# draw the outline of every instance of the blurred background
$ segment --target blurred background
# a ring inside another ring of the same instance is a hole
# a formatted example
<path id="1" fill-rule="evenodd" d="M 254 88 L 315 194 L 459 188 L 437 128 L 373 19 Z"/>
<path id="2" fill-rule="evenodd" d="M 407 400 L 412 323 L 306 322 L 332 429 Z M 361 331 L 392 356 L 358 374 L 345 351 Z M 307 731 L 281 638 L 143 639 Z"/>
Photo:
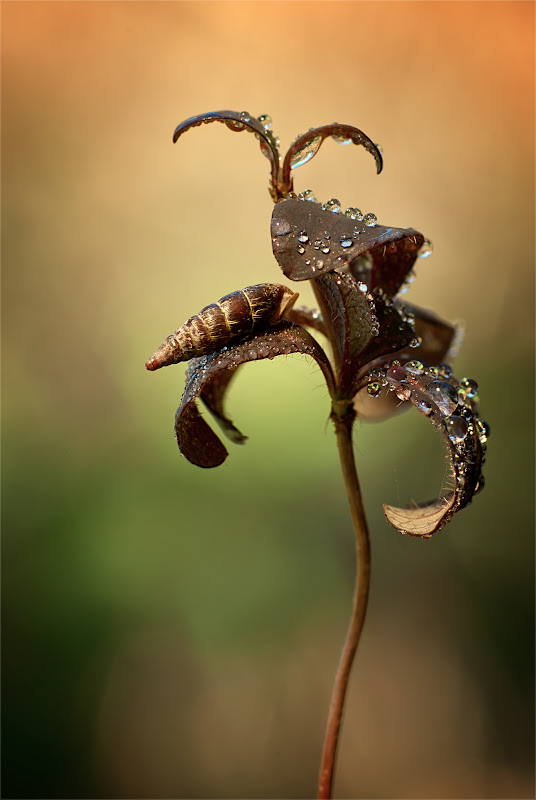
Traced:
<path id="1" fill-rule="evenodd" d="M 484 492 L 430 542 L 401 537 L 383 519 L 381 504 L 431 499 L 440 490 L 446 467 L 442 444 L 422 415 L 414 413 L 355 431 L 358 461 L 373 540 L 373 573 L 370 611 L 349 692 L 334 794 L 341 798 L 533 797 L 534 702 L 533 513 L 534 4 L 524 2 L 208 2 L 4 3 L 2 9 L 3 514 L 3 798 L 313 797 L 334 671 L 348 623 L 354 571 L 353 536 L 331 428 L 327 393 L 315 364 L 297 356 L 247 365 L 230 392 L 229 412 L 250 439 L 217 470 L 200 470 L 179 457 L 172 422 L 183 389 L 183 365 L 148 374 L 143 363 L 170 332 L 205 305 L 248 284 L 281 281 L 269 238 L 268 166 L 253 137 L 215 125 L 195 129 L 172 146 L 174 126 L 193 114 L 224 108 L 270 114 L 284 151 L 299 132 L 336 120 L 358 126 L 384 147 L 385 171 L 378 177 L 369 153 L 327 142 L 316 159 L 295 172 L 295 187 L 374 212 L 382 224 L 416 227 L 435 244 L 433 257 L 420 261 L 407 299 L 467 325 L 455 373 L 479 381 L 482 415 L 491 426 Z M 301 302 L 313 302 L 309 288 L 300 283 Z"/>

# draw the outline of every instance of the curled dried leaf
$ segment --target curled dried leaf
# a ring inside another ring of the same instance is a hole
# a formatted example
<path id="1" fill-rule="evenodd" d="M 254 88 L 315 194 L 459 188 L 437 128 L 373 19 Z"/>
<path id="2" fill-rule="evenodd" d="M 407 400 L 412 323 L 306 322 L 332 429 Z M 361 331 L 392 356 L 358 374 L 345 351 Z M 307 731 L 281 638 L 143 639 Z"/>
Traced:
<path id="1" fill-rule="evenodd" d="M 224 405 L 225 397 L 230 383 L 238 371 L 239 367 L 231 367 L 227 368 L 222 368 L 213 374 L 205 384 L 200 394 L 201 399 L 226 436 L 235 444 L 242 444 L 247 440 L 247 436 L 243 435 L 233 423 L 229 417 L 225 412 Z"/>
<path id="2" fill-rule="evenodd" d="M 404 366 L 395 362 L 390 366 L 373 376 L 375 381 L 386 385 L 401 402 L 408 401 L 427 417 L 442 434 L 447 445 L 450 471 L 453 487 L 446 496 L 425 504 L 402 508 L 384 505 L 384 512 L 389 523 L 403 533 L 424 538 L 428 538 L 443 527 L 457 511 L 470 503 L 474 495 L 484 485 L 481 471 L 489 428 L 477 415 L 475 382 L 467 379 L 458 380 L 452 376 L 450 368 L 445 365 L 441 371 L 436 368 L 424 368 L 422 364 L 408 361 Z"/>
<path id="3" fill-rule="evenodd" d="M 282 185 L 289 185 L 291 181 L 290 174 L 292 170 L 304 164 L 316 155 L 323 141 L 327 138 L 333 137 L 344 143 L 351 143 L 362 146 L 373 155 L 376 163 L 377 173 L 381 172 L 383 164 L 381 153 L 377 146 L 360 130 L 350 125 L 335 123 L 311 129 L 306 133 L 297 137 L 288 150 L 284 159 L 282 171 Z"/>
<path id="4" fill-rule="evenodd" d="M 320 367 L 329 388 L 333 392 L 334 380 L 329 360 L 321 347 L 306 330 L 290 322 L 284 321 L 273 326 L 268 332 L 248 337 L 233 346 L 227 346 L 210 354 L 192 360 L 186 373 L 186 387 L 175 418 L 175 429 L 178 446 L 184 456 L 193 463 L 202 467 L 214 467 L 220 465 L 228 455 L 227 450 L 200 414 L 196 402 L 198 398 L 203 398 L 233 441 L 242 442 L 245 438 L 234 426 L 223 410 L 224 396 L 233 373 L 240 365 L 250 361 L 272 359 L 277 356 L 298 353 L 312 357 Z"/>
<path id="5" fill-rule="evenodd" d="M 394 298 L 409 278 L 420 248 L 424 240 L 423 235 L 413 229 L 386 228 L 382 226 L 376 226 L 372 230 L 378 230 L 377 236 L 371 237 L 368 249 L 356 254 L 357 258 L 349 264 L 349 269 L 356 278 L 367 284 L 371 290 L 382 290 L 387 297 Z"/>
<path id="6" fill-rule="evenodd" d="M 413 318 L 414 332 L 414 340 L 411 346 L 396 355 L 401 361 L 408 360 L 418 360 L 429 366 L 436 366 L 443 362 L 451 361 L 457 349 L 461 335 L 461 328 L 459 324 L 447 322 L 430 310 L 421 308 L 405 302 L 399 305 L 405 315 Z"/>
<path id="7" fill-rule="evenodd" d="M 177 142 L 180 136 L 191 128 L 216 121 L 224 123 L 231 131 L 238 132 L 246 130 L 254 134 L 260 143 L 262 153 L 269 159 L 271 166 L 271 186 L 275 187 L 278 181 L 279 165 L 279 152 L 275 138 L 270 129 L 259 120 L 245 111 L 239 112 L 228 110 L 222 110 L 205 113 L 189 118 L 178 125 L 173 133 L 173 143 Z"/>

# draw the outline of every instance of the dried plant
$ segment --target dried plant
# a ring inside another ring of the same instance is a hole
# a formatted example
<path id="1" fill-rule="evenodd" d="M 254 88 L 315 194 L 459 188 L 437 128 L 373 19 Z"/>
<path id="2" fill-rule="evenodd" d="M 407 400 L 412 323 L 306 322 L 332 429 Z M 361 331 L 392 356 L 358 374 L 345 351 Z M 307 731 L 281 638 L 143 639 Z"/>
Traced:
<path id="1" fill-rule="evenodd" d="M 245 112 L 218 111 L 190 118 L 175 128 L 174 141 L 192 127 L 217 120 L 232 130 L 253 132 L 271 166 L 270 193 L 275 203 L 271 224 L 273 254 L 286 277 L 293 281 L 310 281 L 320 310 L 316 311 L 294 305 L 298 295 L 283 285 L 265 284 L 244 288 L 208 306 L 171 334 L 145 365 L 150 370 L 188 360 L 185 391 L 175 417 L 175 433 L 181 454 L 200 467 L 217 467 L 227 458 L 227 450 L 199 412 L 197 401 L 201 400 L 231 441 L 242 444 L 246 438 L 234 425 L 224 410 L 225 393 L 238 368 L 244 363 L 298 352 L 315 360 L 324 376 L 331 400 L 331 414 L 356 537 L 357 561 L 352 617 L 334 685 L 320 770 L 318 798 L 331 798 L 336 752 L 349 674 L 366 615 L 370 578 L 370 542 L 353 453 L 352 432 L 355 419 L 382 419 L 413 404 L 438 429 L 447 445 L 452 488 L 433 502 L 402 508 L 383 505 L 387 521 L 401 533 L 426 539 L 439 530 L 483 487 L 482 467 L 489 428 L 478 416 L 477 382 L 468 378 L 456 379 L 447 363 L 454 355 L 460 339 L 458 329 L 433 314 L 401 301 L 399 295 L 411 278 L 416 257 L 429 255 L 432 246 L 417 230 L 380 226 L 375 215 L 351 207 L 342 212 L 336 198 L 320 204 L 309 190 L 296 195 L 293 190 L 293 170 L 314 157 L 325 138 L 363 146 L 374 157 L 378 174 L 383 167 L 380 149 L 358 129 L 348 125 L 334 124 L 316 128 L 297 138 L 281 160 L 278 139 L 273 135 L 269 116 L 254 118 Z M 326 352 L 310 331 L 325 337 L 329 346 Z"/>

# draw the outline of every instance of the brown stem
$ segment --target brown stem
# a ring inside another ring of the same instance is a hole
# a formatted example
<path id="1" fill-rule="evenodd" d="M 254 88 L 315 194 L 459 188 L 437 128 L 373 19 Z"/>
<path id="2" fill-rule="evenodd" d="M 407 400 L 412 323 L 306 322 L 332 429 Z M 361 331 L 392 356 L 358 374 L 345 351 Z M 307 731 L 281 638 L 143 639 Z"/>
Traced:
<path id="1" fill-rule="evenodd" d="M 354 418 L 353 410 L 348 414 L 334 405 L 331 417 L 335 425 L 340 461 L 356 536 L 357 564 L 352 613 L 350 624 L 333 687 L 320 770 L 318 794 L 319 800 L 327 800 L 331 799 L 336 754 L 348 681 L 353 661 L 365 620 L 369 594 L 371 562 L 369 536 L 356 469 L 352 440 L 352 429 Z"/>

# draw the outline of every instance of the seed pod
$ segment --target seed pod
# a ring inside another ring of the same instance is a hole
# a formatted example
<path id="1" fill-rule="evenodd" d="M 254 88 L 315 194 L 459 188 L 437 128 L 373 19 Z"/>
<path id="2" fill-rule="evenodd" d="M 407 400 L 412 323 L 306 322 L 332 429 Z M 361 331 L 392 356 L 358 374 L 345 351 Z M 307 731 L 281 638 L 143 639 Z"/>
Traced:
<path id="1" fill-rule="evenodd" d="M 253 332 L 257 332 L 281 320 L 294 304 L 298 295 L 283 285 L 259 284 L 225 296 L 218 301 L 204 308 L 170 335 L 151 358 L 146 363 L 146 369 L 153 371 L 162 367 L 211 353 L 231 342 Z"/>

